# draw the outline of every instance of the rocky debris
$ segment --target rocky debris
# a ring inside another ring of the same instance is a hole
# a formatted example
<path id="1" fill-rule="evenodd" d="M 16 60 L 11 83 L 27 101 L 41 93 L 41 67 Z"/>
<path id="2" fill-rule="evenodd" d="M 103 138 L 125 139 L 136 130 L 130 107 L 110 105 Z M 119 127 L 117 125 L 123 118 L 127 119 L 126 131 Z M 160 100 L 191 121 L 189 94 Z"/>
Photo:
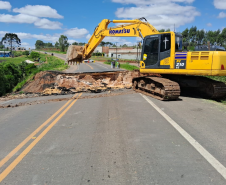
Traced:
<path id="1" fill-rule="evenodd" d="M 72 94 L 80 92 L 90 92 L 97 93 L 119 89 L 132 89 L 132 78 L 139 76 L 139 71 L 124 71 L 122 72 L 113 72 L 91 73 L 80 73 L 70 74 L 55 72 L 42 72 L 36 75 L 33 81 L 26 85 L 22 90 L 23 92 L 30 93 L 39 93 L 43 95 L 60 94 Z"/>
<path id="2" fill-rule="evenodd" d="M 59 98 L 44 100 L 38 100 L 26 102 L 22 102 L 12 105 L 14 104 L 4 105 L 0 105 L 0 108 L 13 108 L 23 106 L 35 105 L 39 104 L 43 104 L 47 103 L 63 101 L 67 101 L 73 98 L 70 97 L 68 98 Z M 99 98 L 115 96 L 131 94 L 136 93 L 132 90 L 124 90 L 126 91 L 114 92 L 110 91 L 107 93 L 103 93 L 96 95 L 84 95 L 77 98 L 75 99 L 82 99 Z"/>
<path id="3" fill-rule="evenodd" d="M 49 88 L 45 89 L 42 93 L 44 95 L 51 95 L 49 94 L 53 95 L 56 95 L 61 94 L 62 91 L 58 89 L 50 89 Z"/>
<path id="4" fill-rule="evenodd" d="M 6 101 L 14 99 L 20 99 L 31 98 L 38 97 L 42 94 L 38 93 L 37 94 L 35 93 L 30 94 L 32 93 L 19 94 L 16 94 L 10 93 L 12 94 L 9 94 L 0 98 L 0 101 Z"/>

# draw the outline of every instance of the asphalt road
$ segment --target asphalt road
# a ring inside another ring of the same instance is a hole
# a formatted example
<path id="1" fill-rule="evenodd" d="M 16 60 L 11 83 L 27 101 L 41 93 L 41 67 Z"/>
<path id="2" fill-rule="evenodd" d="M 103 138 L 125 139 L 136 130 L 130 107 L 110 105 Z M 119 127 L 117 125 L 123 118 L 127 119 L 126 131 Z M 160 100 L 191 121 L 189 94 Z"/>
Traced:
<path id="1" fill-rule="evenodd" d="M 87 72 L 100 72 L 107 71 L 105 72 L 110 71 L 120 71 L 123 69 L 118 69 L 116 68 L 112 69 L 110 65 L 102 64 L 104 63 L 96 61 L 93 63 L 83 63 L 76 65 L 70 65 L 70 68 L 64 71 L 66 73 L 70 73 Z M 53 55 L 64 60 L 66 60 L 66 55 L 64 54 L 53 53 L 55 54 Z M 46 54 L 52 54 L 50 53 L 46 52 L 48 53 Z M 44 53 L 43 51 L 42 53 Z"/>
<path id="2" fill-rule="evenodd" d="M 226 107 L 218 103 L 202 99 L 197 97 L 181 96 L 179 101 L 161 101 L 135 93 L 131 89 L 103 94 L 107 97 L 98 97 L 102 94 L 79 93 L 74 95 L 51 96 L 12 100 L 0 103 L 6 105 L 30 102 L 31 105 L 0 109 L 0 184 L 17 185 L 38 185 L 49 184 L 53 185 L 90 184 L 104 184 L 113 185 L 117 184 L 140 185 L 146 184 L 165 185 L 226 185 L 226 144 Z M 84 64 L 84 70 L 89 70 L 89 66 Z M 68 98 L 68 100 L 57 101 L 61 98 Z M 43 102 L 38 104 L 31 104 L 35 101 Z M 56 101 L 48 101 L 52 99 Z"/>

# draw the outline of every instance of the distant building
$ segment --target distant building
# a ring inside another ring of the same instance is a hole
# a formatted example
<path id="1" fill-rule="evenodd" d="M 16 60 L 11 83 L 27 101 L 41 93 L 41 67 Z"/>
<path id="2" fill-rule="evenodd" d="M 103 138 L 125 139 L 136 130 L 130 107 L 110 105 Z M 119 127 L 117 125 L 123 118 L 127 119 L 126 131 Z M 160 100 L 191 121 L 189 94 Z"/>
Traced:
<path id="1" fill-rule="evenodd" d="M 24 47 L 12 47 L 12 50 L 15 51 L 25 51 L 27 49 Z M 11 48 L 10 47 L 6 47 L 7 50 L 11 50 Z"/>
<path id="2" fill-rule="evenodd" d="M 11 56 L 11 52 L 9 51 L 0 51 L 0 57 L 10 57 Z"/>
<path id="3" fill-rule="evenodd" d="M 116 58 L 116 54 L 117 54 L 117 58 L 122 59 L 129 59 L 136 60 L 136 59 L 140 60 L 141 56 L 141 50 L 143 49 L 139 49 L 132 47 L 109 47 L 103 46 L 105 47 L 98 46 L 94 51 L 93 53 L 104 53 L 106 57 L 115 58 Z"/>
<path id="4" fill-rule="evenodd" d="M 135 49 L 132 47 L 110 47 L 109 49 L 105 48 L 103 52 L 106 54 L 104 55 L 112 58 L 116 58 L 116 54 L 117 54 L 117 58 L 122 59 L 131 59 L 133 60 L 140 59 L 141 55 L 141 49 L 136 50 L 138 49 L 136 47 Z"/>
<path id="5" fill-rule="evenodd" d="M 25 51 L 27 49 L 24 47 L 16 47 L 15 50 L 18 51 Z"/>
<path id="6" fill-rule="evenodd" d="M 102 47 L 98 46 L 99 47 L 96 47 L 93 53 L 102 53 L 103 52 Z"/>

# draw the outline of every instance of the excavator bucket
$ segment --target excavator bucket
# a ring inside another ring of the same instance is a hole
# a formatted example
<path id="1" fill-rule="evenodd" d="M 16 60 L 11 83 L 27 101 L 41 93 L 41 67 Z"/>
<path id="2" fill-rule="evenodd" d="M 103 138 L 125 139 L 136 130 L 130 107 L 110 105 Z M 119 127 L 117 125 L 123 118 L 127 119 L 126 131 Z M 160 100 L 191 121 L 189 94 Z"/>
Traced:
<path id="1" fill-rule="evenodd" d="M 70 45 L 67 51 L 66 58 L 66 62 L 67 60 L 68 64 L 74 64 L 76 62 L 77 64 L 77 62 L 81 63 L 83 59 L 83 54 L 84 46 L 82 46 Z"/>

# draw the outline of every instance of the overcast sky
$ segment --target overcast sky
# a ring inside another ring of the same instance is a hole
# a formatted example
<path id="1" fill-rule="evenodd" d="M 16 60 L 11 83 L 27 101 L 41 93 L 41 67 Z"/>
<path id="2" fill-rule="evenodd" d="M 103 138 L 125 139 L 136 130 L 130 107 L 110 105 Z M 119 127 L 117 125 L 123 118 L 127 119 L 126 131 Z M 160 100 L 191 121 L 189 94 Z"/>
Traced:
<path id="1" fill-rule="evenodd" d="M 176 31 L 181 32 L 186 28 L 190 28 L 193 25 L 198 27 L 198 29 L 212 30 L 223 29 L 226 25 L 226 0 L 82 0 L 53 0 L 41 0 L 37 1 L 25 0 L 21 1 L 17 0 L 5 1 L 0 1 L 0 39 L 6 32 L 17 33 L 22 42 L 22 46 L 29 48 L 33 48 L 37 39 L 42 40 L 45 42 L 51 42 L 54 44 L 62 33 L 67 36 L 70 43 L 77 41 L 78 42 L 87 42 L 94 29 L 102 19 L 134 19 L 144 17 L 154 26 L 158 29 L 169 29 L 173 30 L 174 24 L 176 25 Z M 126 38 L 108 37 L 103 41 L 117 42 L 130 45 L 134 44 L 138 40 L 135 38 Z"/>

